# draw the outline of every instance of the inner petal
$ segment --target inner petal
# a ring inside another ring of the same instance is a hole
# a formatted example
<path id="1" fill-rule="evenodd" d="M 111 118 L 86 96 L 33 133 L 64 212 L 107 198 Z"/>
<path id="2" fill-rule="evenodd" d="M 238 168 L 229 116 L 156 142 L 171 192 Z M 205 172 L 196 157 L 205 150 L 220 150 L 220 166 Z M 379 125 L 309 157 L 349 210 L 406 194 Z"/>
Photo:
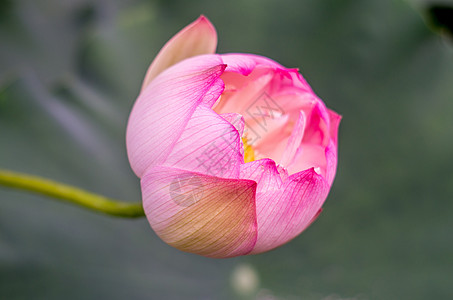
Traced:
<path id="1" fill-rule="evenodd" d="M 314 167 L 316 172 L 319 174 L 326 175 L 326 167 L 327 163 L 326 158 L 325 149 L 323 146 L 315 144 L 310 144 L 302 143 L 297 152 L 292 163 L 287 167 L 289 173 L 291 174 L 305 170 Z"/>
<path id="2" fill-rule="evenodd" d="M 265 90 L 273 76 L 273 73 L 266 69 L 261 68 L 253 71 L 250 75 L 246 76 L 240 74 L 228 72 L 222 73 L 221 78 L 225 84 L 225 89 L 221 96 L 217 101 L 213 107 L 213 110 L 219 114 L 224 113 L 239 113 L 243 115 Z"/>
<path id="3" fill-rule="evenodd" d="M 225 90 L 213 106 L 213 110 L 219 114 L 238 113 L 244 118 L 244 130 L 242 135 L 244 163 L 265 158 L 270 158 L 288 170 L 290 174 L 313 167 L 325 170 L 325 145 L 329 138 L 328 125 L 323 114 L 323 109 L 312 92 L 302 88 L 305 84 L 298 82 L 297 70 L 289 71 L 267 67 L 257 66 L 251 73 L 245 76 L 240 73 L 227 71 L 220 75 L 225 84 Z"/>

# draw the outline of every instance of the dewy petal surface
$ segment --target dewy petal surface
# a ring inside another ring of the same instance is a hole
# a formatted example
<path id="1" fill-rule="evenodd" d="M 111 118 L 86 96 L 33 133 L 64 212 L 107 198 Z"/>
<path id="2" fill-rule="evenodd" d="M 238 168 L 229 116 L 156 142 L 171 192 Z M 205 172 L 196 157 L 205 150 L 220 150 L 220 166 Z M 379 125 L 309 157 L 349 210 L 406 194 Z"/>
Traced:
<path id="1" fill-rule="evenodd" d="M 169 40 L 160 51 L 150 66 L 145 77 L 142 87 L 142 90 L 146 88 L 153 79 L 164 70 L 173 65 L 187 58 L 203 54 L 214 54 L 217 46 L 217 34 L 215 28 L 206 17 L 200 16 L 197 20 L 187 26 Z"/>
<path id="2" fill-rule="evenodd" d="M 307 170 L 294 174 L 287 178 L 281 189 L 257 195 L 256 203 L 258 226 L 258 237 L 257 242 L 251 254 L 259 253 L 273 249 L 291 240 L 303 231 L 312 221 L 320 209 L 326 198 L 329 190 L 329 185 L 321 175 L 318 175 L 312 168 Z"/>
<path id="3" fill-rule="evenodd" d="M 172 168 L 160 167 L 154 167 L 149 170 L 141 180 L 144 207 L 149 223 L 160 238 L 170 245 L 181 250 L 209 257 L 222 258 L 248 254 L 253 248 L 256 242 L 257 231 L 255 203 L 256 183 L 250 180 L 224 179 Z"/>
<path id="4" fill-rule="evenodd" d="M 129 118 L 126 136 L 126 141 L 129 160 L 132 168 L 138 177 L 142 176 L 145 170 L 154 164 L 159 164 L 163 163 L 178 139 L 198 105 L 210 103 L 219 97 L 224 87 L 223 81 L 219 77 L 223 73 L 225 66 L 217 55 L 207 55 L 205 56 L 198 56 L 180 63 L 164 71 L 140 94 L 133 108 Z"/>

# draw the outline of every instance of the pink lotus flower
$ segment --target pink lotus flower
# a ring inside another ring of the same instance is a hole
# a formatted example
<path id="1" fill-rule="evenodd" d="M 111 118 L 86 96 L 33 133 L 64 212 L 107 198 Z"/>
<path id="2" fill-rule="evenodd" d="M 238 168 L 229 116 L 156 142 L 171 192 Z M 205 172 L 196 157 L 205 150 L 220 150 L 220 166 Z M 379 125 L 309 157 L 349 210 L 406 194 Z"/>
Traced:
<path id="1" fill-rule="evenodd" d="M 143 204 L 149 223 L 161 239 L 180 250 L 210 257 L 220 258 L 259 253 L 273 249 L 293 239 L 312 223 L 319 213 L 335 176 L 337 160 L 337 131 L 341 116 L 326 108 L 296 69 L 288 69 L 267 58 L 249 54 L 215 54 L 217 39 L 215 28 L 202 16 L 172 38 L 162 49 L 149 68 L 140 94 L 130 115 L 127 131 L 127 151 L 132 168 L 141 181 Z"/>

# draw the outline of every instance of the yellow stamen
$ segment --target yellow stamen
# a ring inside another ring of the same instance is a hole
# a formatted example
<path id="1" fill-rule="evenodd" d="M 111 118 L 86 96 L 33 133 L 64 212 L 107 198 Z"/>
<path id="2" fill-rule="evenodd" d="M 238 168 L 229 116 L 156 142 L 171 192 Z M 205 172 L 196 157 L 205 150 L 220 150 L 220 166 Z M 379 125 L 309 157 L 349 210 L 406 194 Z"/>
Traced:
<path id="1" fill-rule="evenodd" d="M 244 147 L 244 162 L 246 163 L 251 162 L 255 160 L 255 156 L 254 151 L 251 145 L 248 144 L 247 139 L 246 137 L 243 137 L 242 140 Z"/>

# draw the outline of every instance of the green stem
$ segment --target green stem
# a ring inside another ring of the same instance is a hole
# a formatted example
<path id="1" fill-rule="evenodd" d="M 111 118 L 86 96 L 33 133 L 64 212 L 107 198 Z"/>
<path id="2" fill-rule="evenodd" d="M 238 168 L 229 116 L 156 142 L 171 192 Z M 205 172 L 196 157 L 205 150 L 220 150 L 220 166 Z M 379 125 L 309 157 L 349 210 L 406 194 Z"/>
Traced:
<path id="1" fill-rule="evenodd" d="M 131 203 L 114 200 L 88 192 L 78 188 L 35 176 L 8 171 L 0 169 L 0 186 L 4 186 L 15 189 L 27 191 L 44 195 L 74 204 L 79 205 L 94 211 L 118 217 L 132 218 L 143 217 L 145 214 L 141 203 Z"/>

